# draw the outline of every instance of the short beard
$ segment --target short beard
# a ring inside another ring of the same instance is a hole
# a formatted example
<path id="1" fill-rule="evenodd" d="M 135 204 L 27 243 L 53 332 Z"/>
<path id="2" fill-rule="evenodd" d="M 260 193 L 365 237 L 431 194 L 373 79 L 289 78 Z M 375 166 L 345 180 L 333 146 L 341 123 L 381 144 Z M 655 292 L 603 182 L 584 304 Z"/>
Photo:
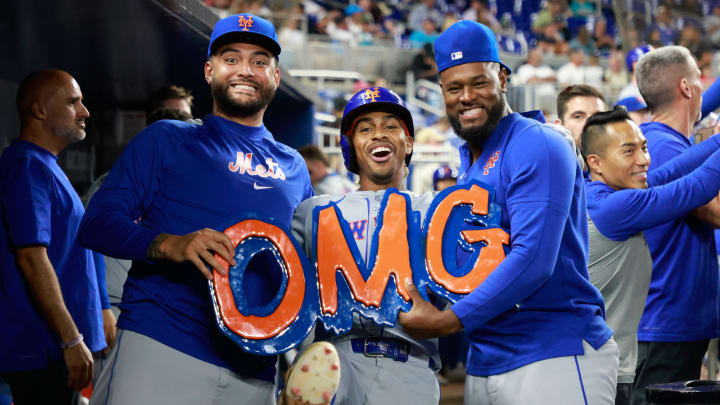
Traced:
<path id="1" fill-rule="evenodd" d="M 490 137 L 502 118 L 505 111 L 506 100 L 505 95 L 501 93 L 497 103 L 492 109 L 488 111 L 488 117 L 486 122 L 480 127 L 475 126 L 471 127 L 463 128 L 458 117 L 448 115 L 448 119 L 455 133 L 472 147 L 482 147 L 485 141 Z"/>
<path id="2" fill-rule="evenodd" d="M 275 87 L 270 85 L 260 88 L 260 96 L 258 99 L 244 103 L 240 103 L 234 100 L 228 95 L 230 88 L 229 83 L 222 83 L 214 81 L 211 85 L 211 89 L 214 100 L 219 110 L 231 117 L 248 117 L 256 114 L 268 106 L 274 97 L 276 91 Z M 259 85 L 253 82 L 254 85 Z"/>

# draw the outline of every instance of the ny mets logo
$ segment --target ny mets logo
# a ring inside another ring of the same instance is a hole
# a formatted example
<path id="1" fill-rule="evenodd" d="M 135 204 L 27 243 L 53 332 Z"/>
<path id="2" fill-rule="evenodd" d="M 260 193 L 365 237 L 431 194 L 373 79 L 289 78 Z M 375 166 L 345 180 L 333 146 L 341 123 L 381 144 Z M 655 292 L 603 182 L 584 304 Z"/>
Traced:
<path id="1" fill-rule="evenodd" d="M 484 166 L 483 171 L 483 175 L 488 175 L 491 168 L 495 167 L 495 163 L 496 163 L 499 157 L 500 152 L 496 150 L 490 157 Z"/>
<path id="2" fill-rule="evenodd" d="M 239 18 L 238 22 L 240 27 L 242 27 L 242 31 L 248 31 L 248 28 L 252 28 L 253 24 L 253 21 L 252 16 L 248 16 L 246 20 L 245 16 L 241 15 Z"/>
<path id="3" fill-rule="evenodd" d="M 362 97 L 366 102 L 369 98 L 371 102 L 375 102 L 375 98 L 379 97 L 379 90 L 376 86 L 372 89 L 369 88 L 365 90 L 365 92 Z"/>

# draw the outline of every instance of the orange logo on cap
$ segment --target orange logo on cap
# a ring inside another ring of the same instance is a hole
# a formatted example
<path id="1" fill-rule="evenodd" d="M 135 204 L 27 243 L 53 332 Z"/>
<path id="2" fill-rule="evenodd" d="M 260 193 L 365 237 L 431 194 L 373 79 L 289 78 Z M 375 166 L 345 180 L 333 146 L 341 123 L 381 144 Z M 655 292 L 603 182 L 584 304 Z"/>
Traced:
<path id="1" fill-rule="evenodd" d="M 375 98 L 380 96 L 379 95 L 379 89 L 375 86 L 372 91 L 370 88 L 366 89 L 364 95 L 363 93 L 363 97 L 366 101 L 370 98 L 370 102 L 375 102 Z"/>
<path id="2" fill-rule="evenodd" d="M 248 16 L 247 19 L 242 14 L 239 18 L 238 22 L 243 31 L 248 31 L 248 28 L 252 28 L 253 24 L 253 21 L 252 16 Z"/>

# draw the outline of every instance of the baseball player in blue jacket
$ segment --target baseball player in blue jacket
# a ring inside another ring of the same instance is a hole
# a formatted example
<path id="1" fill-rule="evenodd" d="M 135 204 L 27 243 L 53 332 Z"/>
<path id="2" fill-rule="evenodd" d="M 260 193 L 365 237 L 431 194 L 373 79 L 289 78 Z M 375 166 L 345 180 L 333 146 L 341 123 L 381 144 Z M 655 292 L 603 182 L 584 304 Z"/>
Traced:
<path id="1" fill-rule="evenodd" d="M 465 388 L 465 404 L 613 404 L 615 398 L 618 349 L 605 322 L 602 296 L 589 281 L 587 269 L 587 219 L 583 176 L 574 154 L 560 132 L 535 120 L 511 111 L 506 99 L 509 69 L 500 61 L 494 34 L 483 24 L 461 20 L 443 32 L 435 42 L 436 57 L 448 117 L 456 133 L 467 142 L 460 150 L 459 185 L 474 179 L 494 187 L 496 204 L 501 207 L 501 226 L 511 237 L 505 258 L 477 288 L 447 310 L 441 312 L 412 291 L 413 307 L 409 312 L 400 314 L 399 320 L 406 331 L 417 338 L 443 336 L 464 328 L 471 343 Z"/>
<path id="2" fill-rule="evenodd" d="M 243 212 L 252 212 L 290 226 L 293 211 L 300 202 L 313 194 L 306 164 L 297 151 L 275 141 L 263 124 L 263 115 L 279 84 L 278 56 L 281 50 L 271 22 L 250 14 L 239 14 L 218 21 L 212 34 L 204 74 L 212 90 L 214 102 L 213 113 L 204 117 L 202 125 L 163 120 L 150 125 L 132 140 L 90 203 L 80 227 L 80 244 L 107 255 L 133 260 L 120 305 L 119 332 L 109 366 L 103 369 L 91 400 L 91 404 L 188 404 L 205 403 L 257 405 L 275 403 L 276 357 L 249 355 L 219 331 L 209 296 L 210 268 L 226 273 L 212 256 L 216 253 L 234 266 L 234 248 L 222 229 Z M 278 289 L 271 270 L 261 265 L 252 265 L 248 270 L 250 284 L 246 290 L 248 303 L 263 302 Z"/>
<path id="3" fill-rule="evenodd" d="M 684 216 L 693 209 L 706 204 L 720 192 L 720 138 L 712 137 L 705 142 L 692 147 L 653 171 L 648 171 L 650 159 L 645 138 L 624 107 L 616 107 L 612 112 L 600 112 L 590 117 L 583 132 L 583 154 L 588 164 L 589 171 L 586 183 L 589 235 L 589 260 L 588 265 L 591 282 L 601 291 L 606 304 L 607 321 L 613 330 L 619 347 L 618 387 L 616 405 L 630 404 L 638 353 L 637 331 L 648 294 L 652 272 L 652 260 L 644 231 L 664 223 Z"/>
<path id="4" fill-rule="evenodd" d="M 343 152 L 347 169 L 359 176 L 359 190 L 346 194 L 316 196 L 301 203 L 295 213 L 292 224 L 293 235 L 312 259 L 313 208 L 334 202 L 349 225 L 359 252 L 366 263 L 371 262 L 369 255 L 375 250 L 372 245 L 379 218 L 378 213 L 386 190 L 390 188 L 405 190 L 406 172 L 412 153 L 414 128 L 411 115 L 401 98 L 390 90 L 380 87 L 361 90 L 349 100 L 345 108 L 341 126 Z M 341 378 L 334 405 L 397 404 L 431 405 L 439 403 L 440 393 L 435 373 L 439 366 L 437 339 L 416 339 L 407 334 L 399 325 L 392 327 L 380 327 L 372 321 L 353 313 L 353 327 L 347 335 L 331 336 L 318 327 L 315 338 L 329 341 L 336 347 L 340 361 Z M 433 198 L 433 193 L 418 194 L 406 192 L 410 199 L 411 209 L 420 213 L 423 218 Z"/>

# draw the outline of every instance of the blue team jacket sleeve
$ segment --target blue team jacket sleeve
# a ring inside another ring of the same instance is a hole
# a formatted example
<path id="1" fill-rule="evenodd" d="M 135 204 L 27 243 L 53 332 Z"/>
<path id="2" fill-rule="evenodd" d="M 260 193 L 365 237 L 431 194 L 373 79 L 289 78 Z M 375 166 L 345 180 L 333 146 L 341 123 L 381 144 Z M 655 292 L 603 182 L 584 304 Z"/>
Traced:
<path id="1" fill-rule="evenodd" d="M 557 131 L 541 126 L 532 126 L 521 135 L 516 135 L 515 141 L 508 146 L 503 162 L 504 181 L 508 181 L 507 200 L 510 228 L 511 248 L 506 257 L 481 285 L 451 307 L 467 330 L 475 329 L 521 302 L 551 277 L 559 252 L 564 227 L 568 218 L 576 181 L 579 171 L 575 157 L 567 143 Z"/>
<path id="2" fill-rule="evenodd" d="M 642 189 L 628 189 L 615 191 L 603 183 L 595 182 L 588 184 L 588 213 L 599 231 L 607 238 L 617 241 L 623 241 L 638 233 L 683 216 L 693 209 L 708 203 L 720 192 L 720 151 L 715 151 L 706 162 L 688 175 L 664 185 Z"/>
<path id="3" fill-rule="evenodd" d="M 648 173 L 648 182 L 649 186 L 662 185 L 688 174 L 694 170 L 704 162 L 711 155 L 720 148 L 720 137 L 714 136 L 684 151 L 680 155 L 675 157 Z"/>
<path id="4" fill-rule="evenodd" d="M 147 249 L 152 241 L 161 232 L 144 227 L 138 220 L 152 201 L 160 188 L 160 176 L 164 167 L 163 157 L 168 154 L 172 155 L 172 144 L 168 128 L 172 129 L 171 121 L 159 121 L 145 129 L 134 138 L 126 148 L 103 184 L 90 201 L 80 226 L 79 241 L 82 246 L 112 257 L 135 260 L 145 260 Z"/>
<path id="5" fill-rule="evenodd" d="M 104 256 L 96 252 L 92 252 L 96 273 L 99 294 L 101 307 L 103 310 L 111 307 L 109 298 L 107 290 L 106 279 L 106 269 Z"/>
<path id="6" fill-rule="evenodd" d="M 51 195 L 53 189 L 50 170 L 40 161 L 35 159 L 25 159 L 17 166 L 12 175 L 8 177 L 9 181 L 4 191 L 2 206 L 4 211 L 2 214 L 9 240 L 14 248 L 31 245 L 49 245 L 51 237 L 51 212 L 52 208 Z"/>
<path id="7" fill-rule="evenodd" d="M 720 80 L 715 80 L 715 82 L 703 93 L 702 98 L 702 104 L 701 109 L 703 118 L 713 111 L 720 107 Z"/>

